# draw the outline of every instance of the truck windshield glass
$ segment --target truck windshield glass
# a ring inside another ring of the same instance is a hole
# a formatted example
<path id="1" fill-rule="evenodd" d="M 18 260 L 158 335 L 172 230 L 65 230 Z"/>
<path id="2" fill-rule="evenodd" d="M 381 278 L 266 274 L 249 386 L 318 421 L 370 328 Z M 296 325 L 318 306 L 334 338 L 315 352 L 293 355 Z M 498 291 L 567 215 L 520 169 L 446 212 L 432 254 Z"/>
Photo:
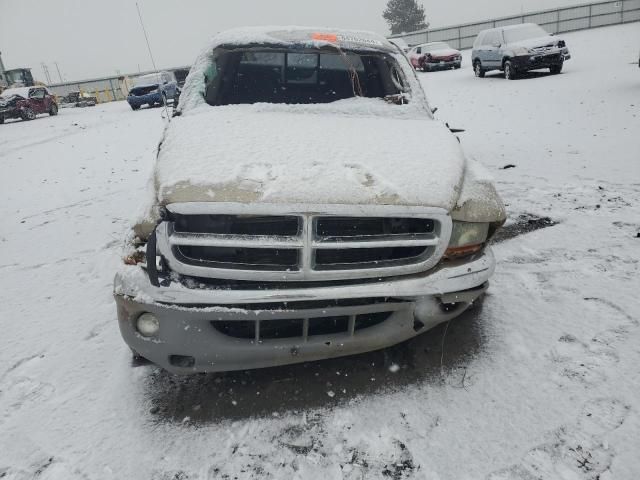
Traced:
<path id="1" fill-rule="evenodd" d="M 326 103 L 354 97 L 382 98 L 403 93 L 405 89 L 398 65 L 392 57 L 382 53 L 360 54 L 352 52 L 341 53 L 325 52 L 262 50 L 247 49 L 219 52 L 214 52 L 214 61 L 205 75 L 206 88 L 205 99 L 211 105 L 221 105 L 267 103 L 308 104 Z"/>
<path id="2" fill-rule="evenodd" d="M 545 37 L 549 35 L 547 32 L 540 27 L 536 25 L 530 25 L 522 27 L 515 29 L 510 29 L 504 30 L 504 34 L 506 43 L 512 43 L 521 41 L 529 39 Z"/>

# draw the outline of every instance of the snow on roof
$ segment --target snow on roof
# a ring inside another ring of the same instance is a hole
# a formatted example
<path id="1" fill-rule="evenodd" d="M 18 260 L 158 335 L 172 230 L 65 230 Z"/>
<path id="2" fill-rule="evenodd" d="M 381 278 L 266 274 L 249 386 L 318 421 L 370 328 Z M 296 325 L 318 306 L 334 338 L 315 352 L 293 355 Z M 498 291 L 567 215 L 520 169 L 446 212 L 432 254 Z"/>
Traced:
<path id="1" fill-rule="evenodd" d="M 14 95 L 18 95 L 24 98 L 28 98 L 29 92 L 32 87 L 18 87 L 14 88 L 10 88 L 4 91 L 0 95 L 1 97 L 8 98 Z"/>
<path id="2" fill-rule="evenodd" d="M 265 26 L 261 27 L 246 27 L 228 30 L 213 37 L 208 48 L 214 48 L 224 45 L 231 45 L 238 46 L 256 44 L 278 45 L 287 46 L 303 44 L 313 48 L 318 48 L 329 45 L 336 45 L 348 49 L 370 49 L 390 51 L 396 51 L 396 47 L 385 38 L 375 33 L 367 31 L 346 30 L 324 27 L 276 26 Z"/>

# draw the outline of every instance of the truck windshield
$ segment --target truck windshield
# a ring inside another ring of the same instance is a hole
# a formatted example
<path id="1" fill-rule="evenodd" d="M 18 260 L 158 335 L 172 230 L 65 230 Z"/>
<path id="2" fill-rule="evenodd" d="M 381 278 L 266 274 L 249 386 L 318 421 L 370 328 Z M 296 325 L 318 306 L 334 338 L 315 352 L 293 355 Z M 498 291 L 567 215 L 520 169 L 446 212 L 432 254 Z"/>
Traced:
<path id="1" fill-rule="evenodd" d="M 138 77 L 133 80 L 134 87 L 156 85 L 162 83 L 159 74 L 149 74 Z"/>
<path id="2" fill-rule="evenodd" d="M 537 25 L 529 25 L 513 29 L 508 29 L 504 30 L 504 34 L 506 43 L 508 44 L 525 40 L 537 38 L 545 37 L 549 35 L 546 31 Z"/>
<path id="3" fill-rule="evenodd" d="M 308 104 L 326 103 L 354 97 L 382 98 L 403 93 L 405 89 L 402 75 L 394 58 L 383 53 L 360 54 L 353 52 L 284 51 L 269 49 L 248 49 L 214 52 L 213 63 L 205 74 L 206 91 L 205 98 L 210 105 L 269 103 Z"/>

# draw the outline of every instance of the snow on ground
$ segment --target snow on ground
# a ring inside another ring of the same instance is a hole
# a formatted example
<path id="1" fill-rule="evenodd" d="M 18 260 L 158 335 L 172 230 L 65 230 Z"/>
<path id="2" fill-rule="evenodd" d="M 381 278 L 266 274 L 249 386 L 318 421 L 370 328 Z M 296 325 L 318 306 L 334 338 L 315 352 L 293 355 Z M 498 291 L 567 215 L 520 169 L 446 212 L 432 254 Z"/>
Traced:
<path id="1" fill-rule="evenodd" d="M 58 117 L 41 117 L 30 123 L 10 122 L 0 127 L 0 211 L 0 321 L 3 343 L 0 353 L 0 479 L 79 479 L 348 478 L 611 480 L 637 479 L 640 469 L 640 302 L 640 237 L 640 69 L 634 64 L 640 44 L 640 27 L 633 24 L 565 35 L 574 56 L 560 77 L 537 73 L 510 83 L 499 74 L 474 79 L 468 61 L 462 71 L 419 73 L 441 120 L 468 130 L 460 135 L 466 150 L 493 171 L 514 223 L 524 212 L 547 216 L 560 224 L 502 242 L 494 248 L 500 264 L 485 302 L 458 320 L 398 347 L 362 356 L 263 371 L 177 378 L 150 366 L 134 366 L 119 335 L 111 292 L 112 276 L 118 264 L 122 237 L 145 195 L 145 185 L 163 124 L 159 108 L 133 112 L 122 102 L 86 109 L 64 109 Z"/>

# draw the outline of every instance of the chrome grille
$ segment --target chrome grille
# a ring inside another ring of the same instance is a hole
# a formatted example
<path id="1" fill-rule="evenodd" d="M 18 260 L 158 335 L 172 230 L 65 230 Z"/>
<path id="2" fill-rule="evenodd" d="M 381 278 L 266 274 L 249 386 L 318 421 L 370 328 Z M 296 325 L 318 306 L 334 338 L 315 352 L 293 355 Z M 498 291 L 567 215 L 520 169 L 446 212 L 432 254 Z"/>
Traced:
<path id="1" fill-rule="evenodd" d="M 433 267 L 441 257 L 448 242 L 451 229 L 451 221 L 445 210 L 413 207 L 377 206 L 287 206 L 221 204 L 174 204 L 167 207 L 170 213 L 167 220 L 161 223 L 156 230 L 158 254 L 162 256 L 172 271 L 194 277 L 268 281 L 331 280 L 380 277 L 416 273 Z"/>
<path id="2" fill-rule="evenodd" d="M 548 53 L 553 51 L 557 51 L 558 49 L 559 48 L 552 44 L 531 48 L 531 52 L 538 54 L 544 53 Z"/>

